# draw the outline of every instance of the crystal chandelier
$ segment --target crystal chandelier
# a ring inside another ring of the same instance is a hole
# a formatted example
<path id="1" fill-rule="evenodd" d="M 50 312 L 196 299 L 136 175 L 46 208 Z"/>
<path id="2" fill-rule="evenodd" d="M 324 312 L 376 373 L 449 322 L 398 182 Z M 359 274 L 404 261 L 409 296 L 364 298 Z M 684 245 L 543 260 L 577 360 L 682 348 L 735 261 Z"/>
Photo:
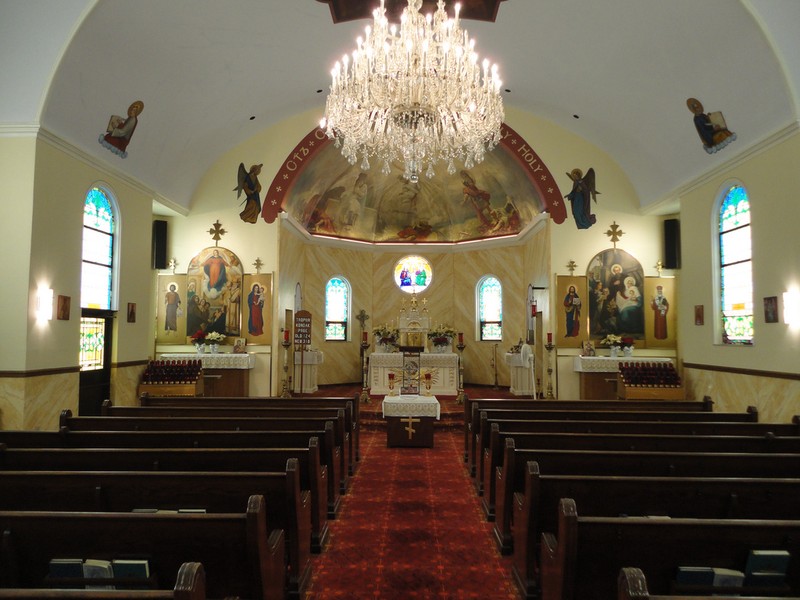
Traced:
<path id="1" fill-rule="evenodd" d="M 352 165 L 359 163 L 363 170 L 369 169 L 371 159 L 382 163 L 381 173 L 388 176 L 391 162 L 403 161 L 405 178 L 416 184 L 422 169 L 428 178 L 434 177 L 434 165 L 441 160 L 447 162 L 448 174 L 456 173 L 455 161 L 459 160 L 468 169 L 482 161 L 487 150 L 491 150 L 500 140 L 500 130 L 504 117 L 497 66 L 485 60 L 479 65 L 473 39 L 459 25 L 460 4 L 456 4 L 454 19 L 446 15 L 444 0 L 439 0 L 436 12 L 423 17 L 419 11 L 423 0 L 408 0 L 408 5 L 403 11 L 399 28 L 387 21 L 383 0 L 373 13 L 374 22 L 357 41 L 357 50 L 337 63 L 332 71 L 332 82 L 321 126 Z"/>

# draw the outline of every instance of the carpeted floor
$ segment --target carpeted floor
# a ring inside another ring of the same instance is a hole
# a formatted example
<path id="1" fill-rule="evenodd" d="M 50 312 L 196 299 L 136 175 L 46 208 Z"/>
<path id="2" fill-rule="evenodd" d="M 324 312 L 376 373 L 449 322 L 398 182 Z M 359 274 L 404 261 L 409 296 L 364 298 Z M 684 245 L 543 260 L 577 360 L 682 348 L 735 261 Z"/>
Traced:
<path id="1" fill-rule="evenodd" d="M 463 437 L 460 431 L 436 430 L 433 449 L 386 448 L 386 433 L 378 431 L 362 431 L 360 466 L 344 499 L 340 516 L 330 523 L 332 540 L 322 553 L 314 558 L 312 582 L 304 600 L 398 600 L 402 599 L 447 600 L 477 599 L 486 600 L 516 600 L 517 596 L 510 574 L 510 562 L 496 550 L 491 533 L 491 525 L 485 519 L 463 462 Z"/>

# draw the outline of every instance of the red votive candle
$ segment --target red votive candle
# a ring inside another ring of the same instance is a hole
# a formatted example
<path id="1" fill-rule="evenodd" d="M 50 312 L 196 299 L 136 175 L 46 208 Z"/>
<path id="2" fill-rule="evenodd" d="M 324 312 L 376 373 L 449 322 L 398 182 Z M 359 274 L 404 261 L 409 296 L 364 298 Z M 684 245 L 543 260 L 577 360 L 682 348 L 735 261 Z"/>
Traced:
<path id="1" fill-rule="evenodd" d="M 284 329 L 284 341 L 288 342 L 290 333 L 288 329 Z"/>
<path id="2" fill-rule="evenodd" d="M 389 381 L 393 381 L 395 378 L 395 374 L 393 373 L 389 373 L 388 376 Z"/>
<path id="3" fill-rule="evenodd" d="M 535 303 L 531 305 L 531 316 L 534 317 L 536 316 L 537 310 L 537 306 Z"/>
<path id="4" fill-rule="evenodd" d="M 458 335 L 458 340 L 459 344 L 463 344 L 463 332 L 459 332 Z"/>
<path id="5" fill-rule="evenodd" d="M 547 335 L 548 344 L 551 344 L 552 342 L 552 333 L 550 332 L 548 332 Z"/>
<path id="6" fill-rule="evenodd" d="M 426 381 L 430 381 L 432 377 L 431 373 L 425 373 L 424 377 Z"/>
<path id="7" fill-rule="evenodd" d="M 368 332 L 364 331 L 362 333 L 362 342 L 367 342 L 367 333 Z"/>

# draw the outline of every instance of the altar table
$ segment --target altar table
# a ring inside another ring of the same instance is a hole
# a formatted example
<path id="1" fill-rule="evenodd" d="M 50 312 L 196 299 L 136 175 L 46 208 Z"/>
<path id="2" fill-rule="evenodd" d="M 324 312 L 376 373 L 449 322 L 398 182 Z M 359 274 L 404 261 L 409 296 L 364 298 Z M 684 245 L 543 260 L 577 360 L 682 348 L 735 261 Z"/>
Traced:
<path id="1" fill-rule="evenodd" d="M 431 381 L 432 385 L 430 391 L 433 394 L 454 396 L 458 394 L 458 355 L 454 353 L 420 353 L 420 369 L 422 373 L 431 372 L 432 376 Z M 403 354 L 399 352 L 395 353 L 383 353 L 373 352 L 369 357 L 369 366 L 368 379 L 371 395 L 389 394 L 388 377 L 390 372 L 395 373 L 395 390 L 399 392 L 399 387 L 402 380 Z M 420 390 L 424 389 L 424 382 L 420 383 Z"/>
<path id="2" fill-rule="evenodd" d="M 435 396 L 400 395 L 385 397 L 382 405 L 383 415 L 387 422 L 387 447 L 433 447 L 433 421 L 440 419 L 440 405 Z"/>
<path id="3" fill-rule="evenodd" d="M 160 360 L 200 360 L 203 366 L 204 382 L 204 396 L 249 396 L 249 370 L 255 367 L 255 355 L 247 353 L 238 354 L 230 353 L 165 353 L 160 355 Z"/>

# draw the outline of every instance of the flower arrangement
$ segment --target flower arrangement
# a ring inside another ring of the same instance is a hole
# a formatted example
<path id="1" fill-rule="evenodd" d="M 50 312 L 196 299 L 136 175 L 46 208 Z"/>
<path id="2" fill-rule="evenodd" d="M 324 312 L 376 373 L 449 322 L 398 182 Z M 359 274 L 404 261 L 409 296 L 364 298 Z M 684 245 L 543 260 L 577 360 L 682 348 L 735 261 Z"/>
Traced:
<path id="1" fill-rule="evenodd" d="M 223 334 L 216 332 L 211 332 L 205 335 L 205 342 L 212 344 L 219 344 L 225 342 L 225 337 Z"/>
<path id="2" fill-rule="evenodd" d="M 634 343 L 634 338 L 627 336 L 623 336 L 621 339 L 621 344 L 625 347 L 633 347 Z"/>
<path id="3" fill-rule="evenodd" d="M 395 343 L 399 337 L 399 329 L 390 327 L 386 324 L 383 325 L 377 326 L 372 330 L 373 335 L 378 339 L 380 343 L 389 344 Z"/>
<path id="4" fill-rule="evenodd" d="M 602 339 L 600 343 L 605 346 L 612 347 L 618 347 L 622 342 L 622 337 L 614 334 L 609 334 L 604 338 Z"/>
<path id="5" fill-rule="evenodd" d="M 456 334 L 455 330 L 448 325 L 441 324 L 428 331 L 427 336 L 435 346 L 444 346 L 449 345 Z"/>
<path id="6" fill-rule="evenodd" d="M 192 342 L 196 345 L 201 345 L 205 343 L 206 337 L 206 333 L 202 329 L 198 329 L 191 337 Z"/>

